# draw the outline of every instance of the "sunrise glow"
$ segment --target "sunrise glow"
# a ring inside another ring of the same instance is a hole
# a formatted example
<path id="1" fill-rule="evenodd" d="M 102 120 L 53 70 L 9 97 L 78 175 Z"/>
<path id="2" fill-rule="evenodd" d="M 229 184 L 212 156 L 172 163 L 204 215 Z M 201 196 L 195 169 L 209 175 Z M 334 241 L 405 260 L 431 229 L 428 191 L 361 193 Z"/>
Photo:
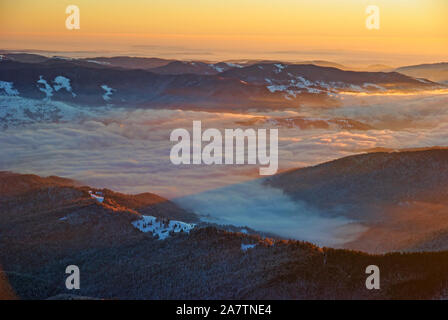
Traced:
<path id="1" fill-rule="evenodd" d="M 334 61 L 360 63 L 367 58 L 374 63 L 402 64 L 407 63 L 422 63 L 437 56 L 441 61 L 448 51 L 448 3 L 443 0 L 398 0 L 394 1 L 378 0 L 369 2 L 354 0 L 328 1 L 270 0 L 219 1 L 205 0 L 200 1 L 186 0 L 160 1 L 129 0 L 125 5 L 121 2 L 101 0 L 97 1 L 79 0 L 75 2 L 44 0 L 39 1 L 25 0 L 19 2 L 7 0 L 0 3 L 0 40 L 6 49 L 28 49 L 76 52 L 80 55 L 95 51 L 111 55 L 121 53 L 150 56 L 168 55 L 178 58 L 198 58 L 214 60 L 250 57 L 254 58 L 299 60 L 318 57 Z M 72 31 L 65 28 L 65 7 L 71 4 L 77 5 L 81 12 L 81 30 Z M 365 26 L 366 6 L 371 4 L 379 6 L 381 17 L 381 26 L 379 30 L 368 30 Z"/>

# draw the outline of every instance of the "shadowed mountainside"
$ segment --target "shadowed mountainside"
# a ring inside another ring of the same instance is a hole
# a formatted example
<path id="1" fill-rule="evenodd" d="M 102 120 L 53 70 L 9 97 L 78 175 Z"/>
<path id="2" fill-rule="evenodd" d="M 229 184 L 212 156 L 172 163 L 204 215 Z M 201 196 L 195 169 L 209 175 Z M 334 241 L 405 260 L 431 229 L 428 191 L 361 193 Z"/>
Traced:
<path id="1" fill-rule="evenodd" d="M 387 92 L 391 91 L 408 92 L 446 88 L 446 86 L 426 80 L 417 79 L 395 72 L 364 72 L 346 71 L 331 67 L 326 67 L 309 64 L 290 64 L 270 62 L 260 62 L 250 65 L 222 62 L 213 64 L 197 61 L 174 61 L 152 58 L 119 57 L 91 59 L 51 58 L 27 54 L 3 54 L 0 63 L 0 93 L 35 99 L 49 99 L 82 105 L 98 106 L 107 104 L 132 107 L 159 108 L 177 108 L 217 110 L 226 111 L 231 110 L 296 108 L 303 105 L 316 106 L 335 106 L 340 103 L 335 98 L 340 92 Z"/>
<path id="2" fill-rule="evenodd" d="M 394 250 L 418 250 L 424 248 L 430 250 L 448 250 L 448 243 L 437 239 L 445 238 L 448 233 L 448 149 L 437 148 L 428 150 L 401 152 L 380 152 L 347 157 L 312 167 L 288 171 L 268 179 L 265 183 L 282 190 L 294 199 L 303 201 L 328 215 L 343 215 L 365 224 L 369 229 L 358 239 L 344 246 L 346 247 L 373 252 L 382 252 Z"/>

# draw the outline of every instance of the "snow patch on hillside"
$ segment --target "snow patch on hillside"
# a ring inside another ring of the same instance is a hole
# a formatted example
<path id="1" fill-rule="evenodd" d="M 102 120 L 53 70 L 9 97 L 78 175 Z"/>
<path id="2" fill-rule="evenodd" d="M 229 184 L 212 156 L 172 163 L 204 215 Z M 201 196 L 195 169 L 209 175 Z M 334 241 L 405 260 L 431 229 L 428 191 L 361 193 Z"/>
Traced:
<path id="1" fill-rule="evenodd" d="M 365 88 L 371 87 L 377 89 L 381 91 L 385 91 L 387 90 L 383 87 L 372 83 L 364 83 L 363 86 Z"/>
<path id="2" fill-rule="evenodd" d="M 281 64 L 275 64 L 273 65 L 277 68 L 273 70 L 275 71 L 273 72 L 277 73 L 277 74 L 282 72 L 285 67 L 285 65 Z"/>
<path id="3" fill-rule="evenodd" d="M 220 73 L 224 71 L 224 70 L 223 68 L 218 66 L 214 64 L 210 64 L 209 66 L 215 70 Z"/>
<path id="4" fill-rule="evenodd" d="M 229 67 L 236 68 L 243 68 L 243 66 L 238 64 L 228 62 L 226 63 Z"/>
<path id="5" fill-rule="evenodd" d="M 244 253 L 245 252 L 249 249 L 253 249 L 256 245 L 257 244 L 241 244 L 241 249 Z"/>
<path id="6" fill-rule="evenodd" d="M 95 192 L 95 193 L 91 191 L 89 191 L 90 196 L 98 202 L 101 203 L 104 201 L 104 197 L 101 192 Z"/>
<path id="7" fill-rule="evenodd" d="M 69 122 L 73 121 L 77 122 L 81 122 L 87 119 L 95 119 L 103 116 L 106 108 L 99 108 L 94 110 L 80 106 L 72 105 L 63 102 L 48 100 L 40 100 L 24 98 L 17 95 L 0 95 L 0 130 L 25 125 L 29 125 L 39 123 L 54 123 Z"/>
<path id="8" fill-rule="evenodd" d="M 195 226 L 195 224 L 191 224 L 179 221 L 172 220 L 168 221 L 162 220 L 152 216 L 147 216 L 143 215 L 142 219 L 132 222 L 133 226 L 139 230 L 146 233 L 149 232 L 153 234 L 153 236 L 158 236 L 158 240 L 163 240 L 170 236 L 170 232 L 176 232 L 174 233 L 184 232 L 189 233 Z"/>
<path id="9" fill-rule="evenodd" d="M 74 59 L 75 58 L 60 56 L 53 56 L 52 59 L 60 60 L 73 61 Z"/>
<path id="10" fill-rule="evenodd" d="M 271 86 L 267 86 L 267 88 L 269 91 L 273 93 L 273 92 L 280 91 L 284 91 L 289 87 L 285 85 L 269 85 Z"/>
<path id="11" fill-rule="evenodd" d="M 48 101 L 54 94 L 54 92 L 58 92 L 59 90 L 64 89 L 68 92 L 72 94 L 73 97 L 76 97 L 76 95 L 72 90 L 72 89 L 69 78 L 62 76 L 56 76 L 54 80 L 53 81 L 53 86 L 52 86 L 44 79 L 42 75 L 38 79 L 37 84 L 38 89 L 44 93 L 45 93 L 45 97 L 44 99 Z"/>
<path id="12" fill-rule="evenodd" d="M 87 62 L 92 63 L 98 64 L 101 65 L 110 65 L 110 62 L 102 61 L 91 60 L 87 60 Z"/>
<path id="13" fill-rule="evenodd" d="M 100 86 L 102 87 L 101 88 L 106 92 L 102 96 L 105 101 L 109 101 L 111 99 L 110 97 L 113 93 L 114 89 L 104 84 Z"/>
<path id="14" fill-rule="evenodd" d="M 70 83 L 70 79 L 67 78 L 63 76 L 58 76 L 54 79 L 54 83 L 53 87 L 55 91 L 59 91 L 61 89 L 65 89 L 66 91 L 71 93 L 73 97 L 76 97 L 76 95 L 72 90 Z"/>
<path id="15" fill-rule="evenodd" d="M 340 91 L 359 92 L 384 91 L 388 89 L 376 84 L 367 82 L 359 85 L 337 81 L 332 81 L 326 82 L 321 80 L 311 81 L 300 75 L 295 75 L 289 71 L 287 74 L 290 79 L 278 78 L 265 78 L 264 80 L 267 84 L 267 89 L 271 92 L 285 92 L 284 98 L 289 100 L 304 92 L 312 93 L 314 94 L 325 93 L 329 96 L 333 97 L 337 97 Z M 284 70 L 285 66 L 280 64 L 274 64 L 274 73 L 279 74 Z"/>
<path id="16" fill-rule="evenodd" d="M 17 96 L 19 93 L 19 91 L 13 88 L 13 82 L 1 81 L 0 82 L 0 95 L 3 91 L 3 94 L 1 95 L 12 96 Z"/>
<path id="17" fill-rule="evenodd" d="M 53 95 L 53 89 L 43 77 L 42 74 L 37 82 L 38 83 L 38 89 L 43 92 L 44 92 L 46 96 L 45 97 L 46 99 L 50 99 Z M 43 87 L 41 86 L 39 86 L 39 85 L 43 85 Z"/>

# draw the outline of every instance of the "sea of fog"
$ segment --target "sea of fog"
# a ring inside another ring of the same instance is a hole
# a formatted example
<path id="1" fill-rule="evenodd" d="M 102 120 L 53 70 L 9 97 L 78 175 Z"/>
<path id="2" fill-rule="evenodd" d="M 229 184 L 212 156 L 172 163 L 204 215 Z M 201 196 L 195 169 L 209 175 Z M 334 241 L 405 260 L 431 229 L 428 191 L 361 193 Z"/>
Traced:
<path id="1" fill-rule="evenodd" d="M 426 95 L 422 96 L 388 97 L 347 97 L 339 108 L 303 108 L 295 110 L 271 112 L 215 113 L 179 110 L 133 110 L 107 106 L 100 108 L 87 108 L 80 106 L 69 106 L 60 102 L 43 102 L 19 98 L 0 97 L 0 105 L 5 111 L 0 121 L 9 121 L 8 127 L 0 126 L 0 170 L 67 177 L 95 187 L 105 187 L 125 193 L 151 192 L 173 199 L 183 206 L 190 208 L 216 222 L 245 225 L 259 230 L 273 232 L 287 237 L 308 240 L 321 244 L 337 244 L 351 239 L 361 228 L 343 217 L 329 219 L 323 214 L 301 203 L 293 202 L 277 190 L 258 184 L 258 165 L 235 166 L 215 165 L 173 165 L 169 157 L 172 144 L 169 139 L 171 131 L 176 128 L 191 130 L 193 120 L 201 120 L 204 128 L 239 128 L 238 123 L 256 116 L 277 117 L 349 118 L 366 123 L 376 128 L 368 131 L 351 131 L 335 129 L 324 130 L 320 129 L 304 130 L 297 128 L 279 128 L 279 170 L 309 166 L 379 147 L 392 149 L 437 146 L 446 146 L 448 141 L 448 95 Z M 25 123 L 13 118 L 15 114 L 29 110 L 37 113 L 57 109 L 61 115 L 56 122 L 49 118 L 41 117 Z M 251 183 L 250 188 L 242 182 Z"/>

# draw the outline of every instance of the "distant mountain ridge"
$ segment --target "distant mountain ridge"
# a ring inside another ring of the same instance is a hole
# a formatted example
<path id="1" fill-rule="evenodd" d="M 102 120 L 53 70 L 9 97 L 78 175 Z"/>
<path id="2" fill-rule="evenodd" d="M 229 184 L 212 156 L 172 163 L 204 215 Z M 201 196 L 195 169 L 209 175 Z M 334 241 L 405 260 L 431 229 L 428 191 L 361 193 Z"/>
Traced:
<path id="1" fill-rule="evenodd" d="M 297 108 L 302 105 L 313 105 L 328 106 L 337 105 L 337 95 L 342 92 L 374 92 L 431 90 L 444 87 L 443 85 L 426 80 L 416 79 L 397 73 L 344 71 L 336 68 L 301 64 L 290 64 L 266 62 L 246 65 L 226 62 L 212 64 L 203 62 L 172 61 L 153 58 L 138 58 L 122 57 L 94 59 L 73 59 L 61 57 L 48 58 L 34 55 L 14 54 L 5 54 L 0 62 L 0 95 L 18 95 L 26 98 L 39 99 L 48 99 L 86 105 L 114 105 L 153 108 L 179 107 L 215 110 L 244 109 L 252 108 L 265 109 Z"/>

